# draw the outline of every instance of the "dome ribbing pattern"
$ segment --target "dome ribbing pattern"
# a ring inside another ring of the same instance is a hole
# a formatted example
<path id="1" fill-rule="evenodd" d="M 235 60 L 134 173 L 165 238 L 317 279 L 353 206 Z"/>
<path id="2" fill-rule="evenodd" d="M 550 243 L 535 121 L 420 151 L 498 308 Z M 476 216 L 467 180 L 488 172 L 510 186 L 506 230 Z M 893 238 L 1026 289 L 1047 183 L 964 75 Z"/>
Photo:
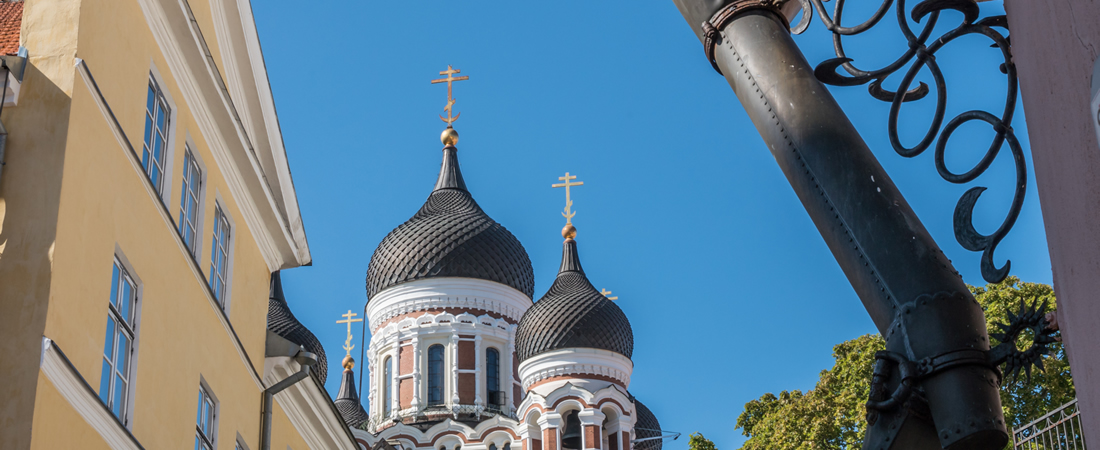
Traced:
<path id="1" fill-rule="evenodd" d="M 444 147 L 444 159 L 436 187 L 420 210 L 410 219 L 389 233 L 374 252 L 368 267 L 366 285 L 368 301 L 384 289 L 406 282 L 433 277 L 458 277 L 483 279 L 507 285 L 529 296 L 533 297 L 534 279 L 532 266 L 526 251 L 514 235 L 487 215 L 479 206 L 467 190 L 459 169 L 456 149 L 452 146 Z"/>
<path id="2" fill-rule="evenodd" d="M 334 403 L 341 416 L 349 427 L 354 429 L 359 428 L 368 421 L 369 417 L 367 413 L 362 406 L 355 388 L 354 372 L 350 369 L 345 369 L 340 389 Z"/>
<path id="3" fill-rule="evenodd" d="M 636 440 L 661 436 L 662 434 L 659 422 L 655 415 L 643 404 L 639 400 L 634 399 L 635 410 L 637 414 L 635 429 Z M 653 439 L 647 441 L 639 442 L 634 445 L 634 450 L 661 450 L 663 446 L 663 439 Z"/>
<path id="4" fill-rule="evenodd" d="M 630 359 L 633 349 L 633 335 L 629 321 L 621 309 L 592 286 L 581 268 L 575 240 L 568 238 L 564 244 L 562 265 L 558 275 L 548 292 L 525 313 L 521 320 L 516 333 L 516 349 L 521 362 L 544 352 L 568 348 L 592 348 L 613 351 Z"/>
<path id="5" fill-rule="evenodd" d="M 323 347 L 314 334 L 298 321 L 290 310 L 283 293 L 279 271 L 271 274 L 271 280 L 269 300 L 269 309 L 267 319 L 267 328 L 279 336 L 303 347 L 308 352 L 315 354 L 318 360 L 317 364 L 313 366 L 312 371 L 323 386 L 327 376 L 327 359 Z"/>

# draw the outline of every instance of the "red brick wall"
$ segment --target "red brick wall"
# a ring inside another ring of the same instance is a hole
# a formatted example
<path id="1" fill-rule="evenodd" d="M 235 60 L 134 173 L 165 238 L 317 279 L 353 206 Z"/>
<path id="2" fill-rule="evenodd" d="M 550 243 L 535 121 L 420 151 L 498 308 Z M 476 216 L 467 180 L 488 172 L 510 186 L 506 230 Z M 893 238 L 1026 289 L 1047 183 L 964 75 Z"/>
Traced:
<path id="1" fill-rule="evenodd" d="M 584 428 L 585 449 L 600 449 L 601 447 L 602 436 L 598 426 L 594 425 L 586 425 Z"/>
<path id="2" fill-rule="evenodd" d="M 543 431 L 543 441 L 545 444 L 545 450 L 557 450 L 558 446 L 559 433 L 557 429 L 551 428 Z"/>
<path id="3" fill-rule="evenodd" d="M 542 440 L 540 439 L 531 439 L 532 445 L 533 448 L 529 450 L 541 450 L 543 449 L 542 444 Z"/>
<path id="4" fill-rule="evenodd" d="M 407 379 L 400 380 L 399 390 L 400 394 L 399 400 L 400 404 L 399 408 L 404 409 L 410 407 L 413 397 L 414 389 L 412 377 Z"/>
<path id="5" fill-rule="evenodd" d="M 476 360 L 475 347 L 475 342 L 471 341 L 459 341 L 458 346 L 458 368 L 461 370 L 470 370 L 475 369 Z"/>
<path id="6" fill-rule="evenodd" d="M 518 408 L 520 404 L 523 397 L 521 386 L 513 383 L 513 402 L 514 406 Z"/>
<path id="7" fill-rule="evenodd" d="M 631 450 L 629 435 L 629 431 L 623 431 L 622 434 L 623 450 Z"/>
<path id="8" fill-rule="evenodd" d="M 609 449 L 607 450 L 619 450 L 618 447 L 618 433 L 612 433 L 608 435 L 609 445 Z"/>
<path id="9" fill-rule="evenodd" d="M 405 375 L 413 373 L 414 362 L 413 359 L 413 346 L 402 343 L 399 353 L 399 375 Z"/>
<path id="10" fill-rule="evenodd" d="M 475 399 L 476 389 L 476 374 L 470 373 L 461 373 L 459 375 L 458 386 L 459 400 L 461 404 L 473 404 Z"/>
<path id="11" fill-rule="evenodd" d="M 519 380 L 520 378 L 518 370 L 520 363 L 516 353 L 514 351 L 512 355 L 513 367 L 513 375 L 515 379 Z"/>

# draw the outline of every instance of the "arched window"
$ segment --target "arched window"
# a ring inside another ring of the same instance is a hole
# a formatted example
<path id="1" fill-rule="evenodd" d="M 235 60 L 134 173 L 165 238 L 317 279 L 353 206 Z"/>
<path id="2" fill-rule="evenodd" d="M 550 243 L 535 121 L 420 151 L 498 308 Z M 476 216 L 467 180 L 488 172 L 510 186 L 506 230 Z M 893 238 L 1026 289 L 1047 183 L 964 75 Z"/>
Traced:
<path id="1" fill-rule="evenodd" d="M 504 403 L 504 399 L 500 387 L 500 380 L 499 353 L 497 349 L 489 347 L 486 351 L 486 374 L 488 398 L 489 407 L 499 409 Z M 496 450 L 495 448 L 489 450 Z"/>
<path id="2" fill-rule="evenodd" d="M 428 351 L 428 405 L 440 405 L 444 403 L 444 384 L 443 380 L 444 374 L 444 346 L 437 344 L 431 346 Z"/>
<path id="3" fill-rule="evenodd" d="M 383 388 L 383 407 L 384 415 L 386 416 L 390 415 L 392 406 L 392 357 L 386 357 L 384 361 Z"/>
<path id="4" fill-rule="evenodd" d="M 510 450 L 510 444 L 509 442 L 505 442 L 503 446 L 503 450 Z"/>
<path id="5" fill-rule="evenodd" d="M 488 449 L 491 450 L 497 450 L 497 447 L 495 443 L 491 443 Z"/>

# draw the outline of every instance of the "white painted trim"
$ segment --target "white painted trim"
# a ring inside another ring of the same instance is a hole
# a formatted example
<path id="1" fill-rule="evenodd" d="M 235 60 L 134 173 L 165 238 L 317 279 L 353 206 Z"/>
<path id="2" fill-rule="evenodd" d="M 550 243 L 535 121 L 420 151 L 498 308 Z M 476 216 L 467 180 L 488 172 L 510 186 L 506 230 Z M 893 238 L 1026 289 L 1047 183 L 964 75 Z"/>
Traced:
<path id="1" fill-rule="evenodd" d="M 309 262 L 307 247 L 304 251 L 291 236 L 281 209 L 273 197 L 270 186 L 225 89 L 221 89 L 222 78 L 205 54 L 205 42 L 193 21 L 186 0 L 177 0 L 182 16 L 169 17 L 159 0 L 139 0 L 139 4 L 155 39 L 171 70 L 184 97 L 217 163 L 266 262 L 270 271 L 302 265 Z M 174 33 L 187 33 L 194 43 L 185 47 Z M 215 115 L 227 116 L 232 129 L 224 131 Z M 251 167 L 251 172 L 242 171 L 237 159 Z M 275 239 L 280 233 L 285 240 L 281 246 Z M 188 62 L 188 54 L 193 59 L 198 57 L 199 62 Z M 184 22 L 182 30 L 179 24 L 180 19 Z"/>
<path id="2" fill-rule="evenodd" d="M 313 377 L 308 377 L 274 395 L 275 401 L 283 410 L 299 434 L 311 449 L 339 449 L 358 450 L 359 446 L 352 439 L 342 420 L 338 415 L 328 396 L 316 382 Z M 264 364 L 271 363 L 271 369 L 264 378 L 268 385 L 273 385 L 299 371 L 302 367 L 289 357 L 271 357 Z"/>
<path id="3" fill-rule="evenodd" d="M 173 237 L 180 251 L 187 259 L 193 275 L 200 284 L 210 306 L 216 310 L 216 314 L 224 329 L 229 335 L 242 362 L 258 388 L 263 389 L 258 373 L 252 365 L 242 344 L 229 323 L 227 318 L 217 301 L 213 296 L 197 262 L 190 255 L 189 250 L 184 243 L 166 206 L 161 201 L 145 173 L 143 168 L 132 146 L 95 83 L 89 69 L 82 59 L 76 57 L 75 65 L 84 83 L 103 115 L 126 157 L 131 163 L 132 167 L 142 179 L 142 183 Z"/>
<path id="4" fill-rule="evenodd" d="M 622 382 L 628 388 L 633 367 L 632 361 L 624 356 L 607 350 L 587 348 L 569 348 L 540 354 L 523 361 L 520 365 L 519 370 L 524 390 L 529 389 L 531 385 L 539 381 L 557 376 L 576 375 L 580 378 L 584 378 L 582 374 L 596 374 L 610 377 Z"/>
<path id="5" fill-rule="evenodd" d="M 46 377 L 86 423 L 94 429 L 112 449 L 142 450 L 142 447 L 133 436 L 110 412 L 81 375 L 70 364 L 51 339 L 43 337 L 40 369 Z"/>
<path id="6" fill-rule="evenodd" d="M 399 315 L 431 309 L 445 308 L 478 309 L 495 312 L 511 319 L 513 323 L 518 323 L 522 316 L 533 304 L 529 297 L 509 286 L 487 280 L 453 277 L 436 277 L 399 284 L 386 289 L 374 296 L 367 305 L 366 312 L 372 333 L 376 332 L 380 324 Z"/>
<path id="7" fill-rule="evenodd" d="M 283 205 L 289 219 L 290 231 L 302 253 L 310 261 L 311 257 L 290 170 L 283 139 L 264 59 L 252 10 L 250 0 L 237 0 L 238 9 L 242 22 L 242 26 L 262 114 L 267 132 L 271 152 L 276 168 L 276 173 L 283 196 Z"/>

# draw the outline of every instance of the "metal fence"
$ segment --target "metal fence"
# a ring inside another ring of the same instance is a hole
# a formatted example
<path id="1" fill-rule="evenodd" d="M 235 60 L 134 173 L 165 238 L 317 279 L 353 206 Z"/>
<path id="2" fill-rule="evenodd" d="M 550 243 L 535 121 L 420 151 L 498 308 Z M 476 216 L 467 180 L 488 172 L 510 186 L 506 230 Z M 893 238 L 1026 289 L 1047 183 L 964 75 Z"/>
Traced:
<path id="1" fill-rule="evenodd" d="M 1040 418 L 1013 431 L 1014 449 L 1039 450 L 1086 450 L 1083 434 L 1081 430 L 1080 413 L 1077 403 L 1075 399 Z"/>

